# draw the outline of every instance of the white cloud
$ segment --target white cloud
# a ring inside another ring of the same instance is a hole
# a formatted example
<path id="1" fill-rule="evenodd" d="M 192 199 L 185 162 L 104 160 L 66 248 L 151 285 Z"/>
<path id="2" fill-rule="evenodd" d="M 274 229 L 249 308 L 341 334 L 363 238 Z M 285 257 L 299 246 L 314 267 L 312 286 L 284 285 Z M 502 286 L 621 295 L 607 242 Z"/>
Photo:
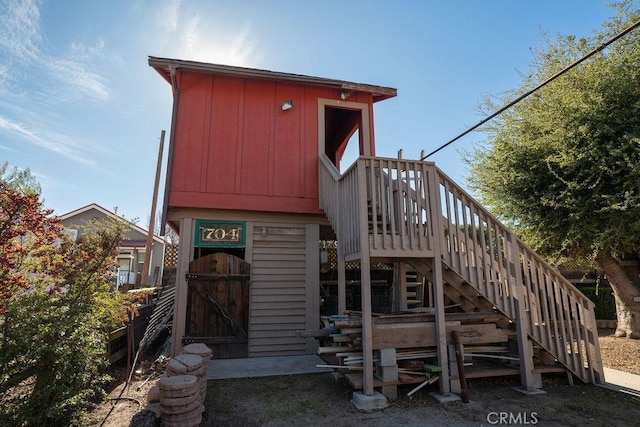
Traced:
<path id="1" fill-rule="evenodd" d="M 39 1 L 35 0 L 0 0 L 0 10 L 6 11 L 0 15 L 0 52 L 5 51 L 7 59 L 4 63 L 12 61 L 13 74 L 0 70 L 0 89 L 7 85 L 7 81 L 12 80 L 14 86 L 28 86 L 34 82 L 23 80 L 27 75 L 34 81 L 33 74 L 43 70 L 53 81 L 45 80 L 40 82 L 41 91 L 45 92 L 49 90 L 53 92 L 63 86 L 68 96 L 59 100 L 84 98 L 89 97 L 97 101 L 106 101 L 109 97 L 109 90 L 104 76 L 100 74 L 96 59 L 103 59 L 104 41 L 99 39 L 94 46 L 88 46 L 83 43 L 73 42 L 65 53 L 51 53 L 43 50 L 43 36 L 41 35 Z"/>
<path id="2" fill-rule="evenodd" d="M 10 52 L 15 59 L 22 61 L 30 61 L 38 59 L 39 53 L 38 45 L 41 41 L 41 36 L 39 32 L 40 17 L 39 10 L 39 2 L 35 0 L 3 0 L 4 7 L 0 7 L 0 10 L 4 10 L 4 13 L 0 12 L 0 26 L 3 30 L 0 33 L 0 45 Z"/>
<path id="3" fill-rule="evenodd" d="M 30 128 L 27 125 L 15 122 L 10 119 L 0 116 L 0 129 L 17 136 L 31 144 L 62 155 L 66 157 L 91 166 L 96 165 L 93 160 L 86 159 L 78 148 L 79 144 L 62 135 L 51 132 L 44 134 Z"/>
<path id="4" fill-rule="evenodd" d="M 67 59 L 52 59 L 49 65 L 49 71 L 56 76 L 59 80 L 70 83 L 75 91 L 74 95 L 87 96 L 99 101 L 107 100 L 110 96 L 108 88 L 105 83 L 105 78 L 95 72 L 90 70 L 83 64 L 79 62 Z"/>
<path id="5" fill-rule="evenodd" d="M 57 51 L 46 43 L 46 36 L 42 36 L 40 8 L 41 2 L 37 0 L 0 0 L 0 79 L 0 130 L 22 141 L 92 167 L 96 165 L 89 154 L 94 149 L 88 144 L 78 144 L 69 136 L 59 132 L 60 126 L 55 117 L 58 105 L 70 102 L 72 106 L 78 101 L 103 103 L 110 99 L 110 89 L 107 76 L 103 70 L 105 66 L 105 42 L 101 38 L 90 44 L 83 41 L 76 41 Z M 17 150 L 5 142 L 2 150 Z"/>

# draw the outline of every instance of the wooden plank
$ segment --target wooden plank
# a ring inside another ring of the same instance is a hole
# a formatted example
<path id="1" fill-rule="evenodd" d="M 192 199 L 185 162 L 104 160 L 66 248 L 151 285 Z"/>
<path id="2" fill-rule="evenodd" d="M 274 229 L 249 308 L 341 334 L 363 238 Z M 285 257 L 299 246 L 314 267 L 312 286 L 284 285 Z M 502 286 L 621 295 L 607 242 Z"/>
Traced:
<path id="1" fill-rule="evenodd" d="M 373 387 L 394 386 L 406 384 L 415 384 L 423 382 L 425 380 L 425 376 L 418 377 L 404 374 L 400 375 L 399 373 L 399 379 L 396 381 L 391 381 L 385 382 L 378 380 L 374 378 L 373 383 Z M 356 372 L 351 373 L 345 374 L 345 377 L 354 390 L 363 390 L 363 377 L 362 373 Z"/>
<path id="2" fill-rule="evenodd" d="M 361 334 L 362 332 L 362 328 L 358 328 L 349 327 L 345 328 L 340 328 L 340 331 L 344 334 Z"/>
<path id="3" fill-rule="evenodd" d="M 331 338 L 333 342 L 337 343 L 344 342 L 350 342 L 354 339 L 353 338 L 347 334 L 343 334 L 338 333 L 334 334 L 331 334 L 330 337 Z"/>
<path id="4" fill-rule="evenodd" d="M 372 326 L 372 347 L 375 351 L 377 349 L 392 348 L 398 349 L 407 348 L 437 346 L 436 340 L 435 323 L 407 323 L 385 324 L 374 324 Z"/>
<path id="5" fill-rule="evenodd" d="M 347 349 L 348 349 L 348 347 L 342 346 L 320 346 L 319 348 L 318 346 L 317 354 L 333 354 L 342 352 Z"/>
<path id="6" fill-rule="evenodd" d="M 489 369 L 485 368 L 479 369 L 466 369 L 465 374 L 467 378 L 482 378 L 502 376 L 515 376 L 520 374 L 519 368 L 511 368 L 505 367 L 503 368 L 497 368 Z M 459 379 L 459 375 L 455 374 L 451 375 L 451 379 Z"/>
<path id="7" fill-rule="evenodd" d="M 334 328 L 326 328 L 324 329 L 315 330 L 307 331 L 308 330 L 300 331 L 296 331 L 296 334 L 301 337 L 317 338 L 322 337 L 326 337 L 330 335 L 338 332 L 338 330 Z"/>
<path id="8" fill-rule="evenodd" d="M 335 369 L 362 371 L 363 367 L 359 366 L 355 366 L 335 365 L 319 364 L 315 367 L 322 368 L 330 368 Z"/>
<path id="9" fill-rule="evenodd" d="M 373 340 L 373 349 L 392 348 L 400 349 L 403 348 L 426 347 L 432 347 L 437 346 L 435 323 L 428 323 L 372 324 Z M 463 325 L 451 324 L 447 322 L 446 329 L 449 336 L 447 342 L 450 343 L 450 333 L 455 330 L 460 332 L 461 340 L 463 344 L 488 344 L 508 341 L 508 332 L 498 328 L 493 324 Z"/>

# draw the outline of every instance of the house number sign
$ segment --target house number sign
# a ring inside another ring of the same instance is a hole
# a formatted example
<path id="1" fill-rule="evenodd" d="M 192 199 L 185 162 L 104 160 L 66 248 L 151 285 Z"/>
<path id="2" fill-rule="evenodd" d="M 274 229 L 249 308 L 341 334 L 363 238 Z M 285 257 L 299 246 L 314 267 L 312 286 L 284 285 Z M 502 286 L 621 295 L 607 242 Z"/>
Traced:
<path id="1" fill-rule="evenodd" d="M 245 222 L 202 220 L 196 220 L 196 226 L 194 244 L 195 247 L 245 247 Z"/>

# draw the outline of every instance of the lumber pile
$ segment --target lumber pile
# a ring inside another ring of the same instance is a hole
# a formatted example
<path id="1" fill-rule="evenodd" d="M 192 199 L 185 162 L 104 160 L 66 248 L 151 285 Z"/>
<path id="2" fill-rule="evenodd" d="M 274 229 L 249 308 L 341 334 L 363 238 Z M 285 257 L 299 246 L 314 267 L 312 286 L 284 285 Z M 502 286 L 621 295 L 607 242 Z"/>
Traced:
<path id="1" fill-rule="evenodd" d="M 329 317 L 323 318 L 324 328 L 316 334 L 322 337 L 321 344 L 318 349 L 318 354 L 323 355 L 332 354 L 343 360 L 359 354 L 361 360 L 362 350 L 362 321 L 361 317 L 345 315 L 335 315 Z M 322 333 L 323 329 L 327 333 Z"/>
<path id="2" fill-rule="evenodd" d="M 381 387 L 386 397 L 395 396 L 395 386 L 405 384 L 419 384 L 409 396 L 425 386 L 438 381 L 440 370 L 437 360 L 437 337 L 433 313 L 430 309 L 390 314 L 373 314 L 372 342 L 374 369 L 374 387 Z M 446 313 L 447 344 L 453 344 L 451 337 L 454 330 L 459 339 L 461 367 L 467 370 L 468 377 L 503 375 L 496 365 L 503 365 L 511 373 L 518 364 L 518 359 L 510 350 L 508 343 L 512 332 L 498 327 L 497 323 L 504 319 L 501 314 L 493 312 L 475 312 L 471 313 Z M 327 364 L 317 366 L 332 368 L 341 373 L 351 384 L 354 389 L 363 389 L 362 317 L 360 312 L 349 311 L 345 314 L 323 317 L 323 328 L 316 331 L 303 331 L 304 336 L 316 338 L 320 342 L 318 353 Z M 450 378 L 459 379 L 455 355 L 449 353 Z M 493 369 L 476 374 L 474 364 L 480 368 L 490 362 L 494 365 Z"/>
<path id="3" fill-rule="evenodd" d="M 354 389 L 362 389 L 363 354 L 362 349 L 362 320 L 355 311 L 345 315 L 336 315 L 323 318 L 324 328 L 317 331 L 306 331 L 304 336 L 312 336 L 317 338 L 321 344 L 318 348 L 318 354 L 329 363 L 317 366 L 332 368 L 344 374 Z M 422 383 L 426 380 L 432 378 L 433 374 L 440 368 L 430 362 L 434 363 L 437 355 L 435 348 L 404 348 L 394 351 L 393 362 L 386 361 L 386 357 L 381 357 L 382 351 L 374 352 L 374 367 L 376 374 L 375 387 L 405 384 Z M 389 315 L 380 315 L 375 318 L 387 323 L 394 316 Z M 406 320 L 406 314 L 397 315 L 398 319 Z M 424 316 L 422 313 L 413 316 Z"/>

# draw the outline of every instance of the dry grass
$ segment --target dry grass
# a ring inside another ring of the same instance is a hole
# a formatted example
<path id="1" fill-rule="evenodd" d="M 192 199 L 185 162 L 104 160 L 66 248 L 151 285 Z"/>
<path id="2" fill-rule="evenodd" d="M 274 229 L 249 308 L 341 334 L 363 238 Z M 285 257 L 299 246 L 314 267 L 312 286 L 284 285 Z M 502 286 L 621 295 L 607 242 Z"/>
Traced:
<path id="1" fill-rule="evenodd" d="M 384 425 L 388 422 L 402 420 L 410 424 L 416 419 L 406 419 L 411 408 L 425 405 L 432 412 L 419 415 L 434 417 L 434 412 L 442 409 L 425 393 L 412 402 L 400 400 L 381 413 L 367 414 L 358 413 L 350 402 L 351 389 L 345 385 L 339 385 L 323 376 L 298 376 L 279 378 L 273 381 L 275 377 L 242 380 L 219 380 L 210 384 L 207 399 L 211 418 L 204 425 L 220 424 L 247 427 L 255 425 L 288 425 L 294 420 L 306 417 L 311 424 L 328 422 L 337 425 Z M 596 407 L 599 401 L 616 402 L 616 405 L 637 405 L 638 399 L 629 402 L 626 396 L 611 400 L 617 393 L 583 386 L 572 389 L 566 387 L 566 376 L 560 375 L 557 380 L 547 376 L 543 388 L 548 391 L 549 402 L 521 399 L 521 394 L 511 391 L 511 386 L 518 383 L 518 379 L 508 380 L 491 388 L 492 381 L 477 380 L 475 386 L 480 388 L 472 393 L 479 406 L 459 406 L 456 422 L 460 425 L 466 425 L 463 417 L 471 417 L 473 412 L 480 412 L 479 418 L 466 420 L 472 426 L 485 421 L 487 405 L 496 400 L 495 410 L 505 410 L 510 407 L 510 401 L 527 402 L 534 406 L 513 408 L 520 411 L 537 411 L 544 414 L 546 425 L 577 425 L 589 421 L 598 424 L 608 417 L 596 414 L 583 418 L 579 417 L 585 410 L 584 405 Z M 116 383 L 110 394 L 111 400 L 99 405 L 86 422 L 86 426 L 125 427 L 141 407 L 136 400 L 144 405 L 148 390 L 158 377 L 147 373 L 136 376 L 126 389 L 121 399 L 117 399 L 125 386 L 124 382 Z M 640 341 L 613 337 L 615 330 L 601 329 L 599 336 L 603 366 L 640 375 Z M 619 408 L 609 403 L 614 413 L 628 411 L 627 407 Z M 626 419 L 614 419 L 610 425 L 625 425 Z M 440 414 L 443 423 L 454 413 Z M 336 412 L 349 415 L 349 419 L 337 418 Z M 567 406 L 575 399 L 576 411 Z M 559 422 L 568 410 L 569 416 L 564 422 Z M 640 419 L 640 414 L 629 415 L 630 419 Z M 481 398 L 490 398 L 492 393 L 497 394 L 485 403 Z M 553 410 L 549 409 L 555 402 L 560 406 Z M 125 376 L 123 372 L 114 372 L 114 376 Z M 587 403 L 580 400 L 590 396 L 591 400 Z M 330 407 L 320 403 L 331 400 Z"/>
<path id="2" fill-rule="evenodd" d="M 619 338 L 614 337 L 615 330 L 611 329 L 603 329 L 599 331 L 599 341 L 603 365 L 606 367 L 638 375 L 640 375 L 640 340 L 635 339 Z"/>

